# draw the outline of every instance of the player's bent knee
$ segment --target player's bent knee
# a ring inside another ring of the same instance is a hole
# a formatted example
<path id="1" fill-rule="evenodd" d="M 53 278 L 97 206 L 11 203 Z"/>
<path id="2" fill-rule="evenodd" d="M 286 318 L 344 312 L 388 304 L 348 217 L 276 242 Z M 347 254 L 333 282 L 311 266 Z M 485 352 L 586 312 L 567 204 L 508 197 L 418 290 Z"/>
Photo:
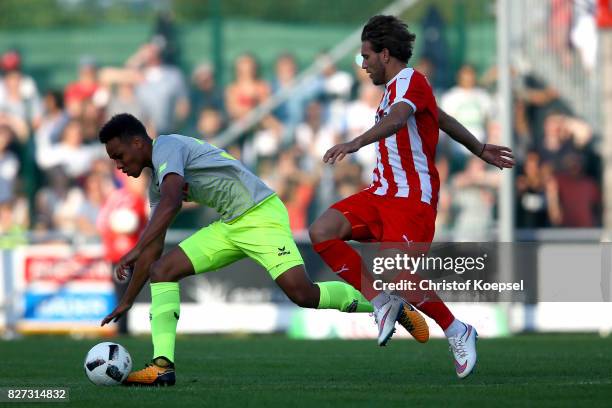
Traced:
<path id="1" fill-rule="evenodd" d="M 299 292 L 294 292 L 290 294 L 287 294 L 293 303 L 300 307 L 307 308 L 316 308 L 318 305 L 318 299 L 314 299 L 309 293 L 305 293 L 297 291 Z"/>
<path id="2" fill-rule="evenodd" d="M 339 237 L 338 234 L 334 232 L 334 229 L 327 226 L 324 222 L 316 221 L 314 222 L 309 229 L 309 235 L 312 243 L 315 244 Z"/>
<path id="3" fill-rule="evenodd" d="M 298 306 L 306 308 L 315 308 L 318 306 L 319 300 L 318 292 L 314 290 L 310 287 L 301 285 L 287 285 L 281 288 L 292 302 Z"/>
<path id="4" fill-rule="evenodd" d="M 169 282 L 173 281 L 170 268 L 166 266 L 164 261 L 160 259 L 154 262 L 151 266 L 149 271 L 149 275 L 151 282 L 155 283 L 156 282 Z"/>

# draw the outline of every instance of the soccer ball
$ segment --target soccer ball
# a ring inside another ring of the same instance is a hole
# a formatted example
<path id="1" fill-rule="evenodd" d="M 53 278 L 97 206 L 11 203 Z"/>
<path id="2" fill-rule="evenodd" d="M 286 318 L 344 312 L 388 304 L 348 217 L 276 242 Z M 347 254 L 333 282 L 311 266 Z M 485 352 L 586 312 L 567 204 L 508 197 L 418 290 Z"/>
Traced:
<path id="1" fill-rule="evenodd" d="M 124 347 L 118 344 L 110 342 L 105 342 L 95 345 L 88 353 L 84 362 L 84 367 L 86 374 L 90 381 L 96 385 L 117 385 L 122 383 L 126 379 L 132 368 L 132 360 L 130 355 Z"/>

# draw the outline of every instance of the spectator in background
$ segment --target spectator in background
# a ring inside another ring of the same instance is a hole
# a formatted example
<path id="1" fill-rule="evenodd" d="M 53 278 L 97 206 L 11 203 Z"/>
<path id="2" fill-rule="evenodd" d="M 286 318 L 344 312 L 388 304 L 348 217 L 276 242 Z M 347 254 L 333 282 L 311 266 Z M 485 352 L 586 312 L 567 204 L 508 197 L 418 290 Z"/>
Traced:
<path id="1" fill-rule="evenodd" d="M 215 81 L 214 71 L 211 64 L 207 63 L 200 63 L 193 71 L 191 79 L 193 86 L 191 90 L 191 103 L 194 112 L 198 113 L 205 109 L 212 109 L 224 114 L 225 108 L 223 92 L 217 85 Z"/>
<path id="2" fill-rule="evenodd" d="M 342 127 L 345 141 L 354 139 L 372 127 L 375 123 L 376 110 L 383 95 L 383 91 L 380 87 L 374 86 L 369 79 L 368 82 L 361 85 L 359 92 L 359 99 L 349 103 L 346 110 Z M 376 166 L 376 161 L 375 144 L 371 144 L 361 148 L 353 156 L 361 166 L 363 170 L 362 181 L 367 184 L 371 181 L 371 169 Z M 366 72 L 363 68 L 361 71 Z"/>
<path id="3" fill-rule="evenodd" d="M 106 119 L 120 113 L 129 113 L 140 119 L 144 123 L 149 124 L 150 120 L 146 115 L 143 108 L 138 101 L 134 84 L 128 81 L 125 81 L 112 85 L 107 106 L 106 107 Z"/>
<path id="4" fill-rule="evenodd" d="M 18 244 L 25 244 L 28 242 L 24 234 L 29 224 L 29 217 L 27 200 L 23 197 L 17 197 L 10 202 L 0 203 L 0 248 L 10 248 Z"/>
<path id="5" fill-rule="evenodd" d="M 561 222 L 561 212 L 558 193 L 558 185 L 553 173 L 552 168 L 549 164 L 541 164 L 539 154 L 535 151 L 531 151 L 527 153 L 522 172 L 516 179 L 517 197 L 516 209 L 517 211 L 517 226 L 527 228 L 544 228 L 559 225 Z"/>
<path id="6" fill-rule="evenodd" d="M 319 101 L 312 101 L 307 105 L 306 112 L 305 121 L 297 126 L 295 133 L 296 145 L 307 156 L 304 157 L 306 169 L 310 171 L 323 165 L 321 159 L 327 150 L 340 141 L 338 134 L 334 128 L 325 122 L 324 117 L 323 107 Z"/>
<path id="7" fill-rule="evenodd" d="M 234 67 L 235 69 L 235 80 L 226 87 L 225 97 L 226 107 L 230 120 L 238 120 L 242 119 L 252 110 L 268 98 L 270 94 L 270 87 L 268 83 L 260 78 L 259 67 L 258 63 L 254 56 L 250 54 L 243 54 L 236 59 Z"/>
<path id="8" fill-rule="evenodd" d="M 556 52 L 562 64 L 568 69 L 572 62 L 572 56 L 570 46 L 570 31 L 572 20 L 572 2 L 565 0 L 550 0 L 549 30 L 548 39 L 550 48 Z"/>
<path id="9" fill-rule="evenodd" d="M 268 115 L 262 119 L 254 133 L 252 138 L 245 143 L 242 156 L 242 160 L 249 168 L 254 169 L 257 167 L 257 163 L 261 158 L 274 157 L 279 153 L 281 146 L 281 142 L 284 130 L 282 123 L 272 115 Z"/>
<path id="10" fill-rule="evenodd" d="M 62 233 L 69 234 L 74 233 L 77 229 L 77 217 L 78 211 L 84 200 L 83 190 L 77 188 L 60 165 L 46 171 L 47 186 L 39 190 L 36 195 L 36 217 L 34 229 L 38 231 L 58 231 Z"/>
<path id="11" fill-rule="evenodd" d="M 199 113 L 196 125 L 196 133 L 198 137 L 208 141 L 212 140 L 219 135 L 221 131 L 225 126 L 222 112 L 213 108 L 204 108 Z"/>
<path id="12" fill-rule="evenodd" d="M 304 108 L 306 101 L 310 96 L 304 87 L 300 87 L 283 103 L 274 110 L 274 114 L 283 124 L 290 135 L 298 123 L 302 121 Z M 286 53 L 278 56 L 275 63 L 275 76 L 271 84 L 273 93 L 277 93 L 294 85 L 298 70 L 298 67 L 295 58 L 292 54 Z"/>
<path id="13" fill-rule="evenodd" d="M 596 66 L 597 58 L 598 38 L 596 16 L 597 6 L 594 0 L 575 0 L 573 3 L 573 16 L 570 37 L 572 45 L 577 49 L 581 58 L 582 65 L 586 72 L 590 74 Z"/>
<path id="14" fill-rule="evenodd" d="M 23 233 L 28 224 L 28 211 L 27 200 L 17 195 L 18 181 L 17 177 L 20 165 L 19 159 L 13 152 L 8 149 L 14 138 L 13 130 L 5 125 L 0 125 L 0 248 L 12 247 L 16 244 L 24 241 Z"/>
<path id="15" fill-rule="evenodd" d="M 138 71 L 141 79 L 136 86 L 136 94 L 145 117 L 151 119 L 153 134 L 169 134 L 177 131 L 188 116 L 190 109 L 189 97 L 186 83 L 182 73 L 177 67 L 166 64 L 162 59 L 162 48 L 158 43 L 151 42 L 143 45 L 127 62 L 127 66 Z"/>
<path id="16" fill-rule="evenodd" d="M 366 187 L 369 183 L 363 183 L 361 180 L 361 176 L 363 169 L 356 163 L 347 160 L 336 164 L 334 167 L 334 172 L 333 176 L 336 194 L 334 200 L 338 201 L 357 193 L 360 190 Z"/>
<path id="17" fill-rule="evenodd" d="M 11 50 L 4 53 L 0 58 L 0 69 L 4 74 L 4 78 L 0 79 L 0 113 L 18 119 L 27 125 L 37 129 L 42 113 L 42 106 L 37 86 L 33 78 L 22 72 L 21 65 L 21 56 L 17 50 Z M 23 126 L 17 126 L 13 129 L 20 141 L 24 140 L 22 134 L 28 131 L 21 132 Z M 26 133 L 25 137 L 30 136 Z"/>
<path id="18" fill-rule="evenodd" d="M 73 119 L 64 127 L 60 143 L 47 145 L 40 143 L 37 149 L 36 156 L 37 163 L 41 169 L 46 170 L 53 168 L 60 165 L 69 177 L 75 179 L 86 175 L 89 171 L 95 159 L 105 156 L 104 148 L 98 144 L 94 145 L 83 145 L 83 130 L 81 122 Z"/>
<path id="19" fill-rule="evenodd" d="M 37 128 L 40 123 L 42 115 L 42 106 L 35 82 L 28 77 L 23 76 L 19 68 L 12 65 L 8 65 L 9 69 L 4 68 L 4 75 L 0 82 L 0 124 L 9 125 L 22 145 L 30 135 L 29 131 L 30 127 Z"/>
<path id="20" fill-rule="evenodd" d="M 473 157 L 467 163 L 465 170 L 455 175 L 451 180 L 453 201 L 457 213 L 454 224 L 454 232 L 456 241 L 487 241 L 493 224 L 493 214 L 496 197 L 496 193 L 500 179 L 500 174 L 494 170 L 490 170 L 486 167 L 486 163 L 477 157 Z"/>
<path id="21" fill-rule="evenodd" d="M 16 179 L 20 165 L 18 157 L 8 149 L 14 137 L 12 130 L 7 125 L 1 125 L 0 128 L 0 205 L 9 205 L 15 199 L 15 187 Z"/>
<path id="22" fill-rule="evenodd" d="M 92 100 L 84 101 L 83 108 L 83 112 L 81 116 L 81 120 L 83 135 L 83 141 L 85 145 L 99 144 L 97 137 L 99 130 L 102 125 L 102 120 L 105 120 L 105 112 Z"/>
<path id="23" fill-rule="evenodd" d="M 121 174 L 122 187 L 109 194 L 103 204 L 98 214 L 96 223 L 104 244 L 105 257 L 114 267 L 123 255 L 135 246 L 141 233 L 147 222 L 147 215 L 148 205 L 147 201 L 148 173 L 144 173 L 138 178 L 132 178 Z M 127 281 L 119 282 L 113 274 L 117 301 L 122 297 L 127 287 Z M 123 334 L 127 333 L 127 315 L 119 321 L 119 332 Z"/>
<path id="24" fill-rule="evenodd" d="M 36 132 L 35 138 L 36 144 L 50 145 L 59 142 L 63 130 L 70 118 L 64 109 L 63 98 L 60 92 L 53 90 L 51 90 L 46 92 L 43 98 L 43 114 L 40 126 L 39 127 Z"/>
<path id="25" fill-rule="evenodd" d="M 465 63 L 460 69 L 457 75 L 457 85 L 443 94 L 441 98 L 440 107 L 450 115 L 453 116 L 462 124 L 481 142 L 486 142 L 487 138 L 486 130 L 492 107 L 492 100 L 488 93 L 483 89 L 476 86 L 476 72 L 473 66 Z M 469 156 L 470 152 L 464 147 L 457 143 L 452 143 L 451 154 L 451 169 L 462 168 Z"/>
<path id="26" fill-rule="evenodd" d="M 352 76 L 347 72 L 339 70 L 330 57 L 326 53 L 319 56 L 320 63 L 323 67 L 322 74 L 322 99 L 324 103 L 326 121 L 338 131 L 342 128 L 342 120 L 347 104 L 350 99 L 354 80 Z"/>
<path id="27" fill-rule="evenodd" d="M 277 170 L 279 177 L 275 185 L 277 194 L 285 204 L 289 217 L 291 230 L 297 234 L 306 234 L 309 223 L 308 216 L 308 210 L 311 203 L 314 192 L 314 179 L 312 175 L 300 170 L 298 166 L 298 159 L 299 151 L 296 149 L 290 149 L 281 153 L 278 162 Z"/>
<path id="28" fill-rule="evenodd" d="M 84 182 L 84 198 L 77 211 L 76 217 L 77 229 L 80 237 L 87 238 L 96 236 L 98 231 L 96 224 L 97 224 L 98 215 L 105 200 L 113 191 L 113 187 L 112 180 L 101 173 L 93 172 L 88 175 Z"/>
<path id="29" fill-rule="evenodd" d="M 86 102 L 92 100 L 99 88 L 97 67 L 95 59 L 91 56 L 82 56 L 79 61 L 78 66 L 78 76 L 77 80 L 67 85 L 64 91 L 64 101 L 67 111 L 72 118 L 79 118 L 82 116 Z"/>
<path id="30" fill-rule="evenodd" d="M 525 118 L 528 125 L 530 135 L 532 142 L 532 147 L 537 147 L 541 145 L 543 138 L 543 132 L 544 120 L 551 110 L 559 111 L 566 110 L 560 100 L 558 91 L 533 74 L 528 72 L 523 75 L 519 76 L 516 82 L 517 84 L 515 91 L 517 99 L 523 103 Z"/>
<path id="31" fill-rule="evenodd" d="M 423 74 L 427 79 L 431 85 L 434 92 L 434 96 L 438 99 L 443 93 L 442 89 L 439 87 L 435 76 L 436 72 L 436 68 L 432 61 L 426 56 L 422 56 L 414 66 L 414 69 Z"/>
<path id="32" fill-rule="evenodd" d="M 555 171 L 559 171 L 563 168 L 562 161 L 565 155 L 572 152 L 584 152 L 592 138 L 592 130 L 586 122 L 578 119 L 552 110 L 546 117 L 544 121 L 544 138 L 540 151 L 543 161 L 551 163 Z"/>
<path id="33" fill-rule="evenodd" d="M 109 118 L 120 113 L 129 113 L 133 115 L 143 122 L 147 128 L 152 128 L 151 120 L 147 117 L 144 109 L 141 105 L 136 92 L 136 87 L 142 78 L 140 74 L 136 70 L 108 67 L 103 67 L 99 72 L 100 84 L 99 101 L 105 108 L 104 118 Z"/>
<path id="34" fill-rule="evenodd" d="M 571 152 L 564 155 L 562 161 L 562 168 L 556 177 L 559 193 L 559 200 L 561 208 L 561 227 L 586 228 L 592 228 L 601 225 L 600 219 L 601 209 L 601 193 L 598 184 L 590 177 L 584 173 L 584 165 L 582 156 L 574 152 Z"/>
<path id="35" fill-rule="evenodd" d="M 438 171 L 440 183 L 440 188 L 438 201 L 437 214 L 435 226 L 435 232 L 437 237 L 441 236 L 445 237 L 450 232 L 452 201 L 449 185 L 449 175 L 450 167 L 448 159 L 440 155 L 436 161 L 436 167 Z"/>

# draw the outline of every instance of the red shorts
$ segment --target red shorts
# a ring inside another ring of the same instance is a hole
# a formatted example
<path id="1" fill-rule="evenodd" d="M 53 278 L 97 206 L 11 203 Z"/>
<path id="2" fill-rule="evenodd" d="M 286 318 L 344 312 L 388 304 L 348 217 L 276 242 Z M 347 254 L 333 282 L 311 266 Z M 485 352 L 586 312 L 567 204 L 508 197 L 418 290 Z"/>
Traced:
<path id="1" fill-rule="evenodd" d="M 434 238 L 435 229 L 436 209 L 428 204 L 417 200 L 406 198 L 384 197 L 366 191 L 362 191 L 338 202 L 330 207 L 342 212 L 352 225 L 352 235 L 351 239 L 362 242 L 394 242 L 421 243 L 430 244 Z"/>

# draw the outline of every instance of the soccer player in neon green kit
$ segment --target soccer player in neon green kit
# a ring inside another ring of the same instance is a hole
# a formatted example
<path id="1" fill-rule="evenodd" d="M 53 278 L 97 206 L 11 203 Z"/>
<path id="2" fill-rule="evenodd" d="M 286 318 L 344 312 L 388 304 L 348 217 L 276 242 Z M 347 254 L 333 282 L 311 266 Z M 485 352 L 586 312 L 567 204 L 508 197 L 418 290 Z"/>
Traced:
<path id="1" fill-rule="evenodd" d="M 337 281 L 313 283 L 306 274 L 301 256 L 291 234 L 287 212 L 277 195 L 238 161 L 224 151 L 199 139 L 178 135 L 161 135 L 152 140 L 139 120 L 128 114 L 119 114 L 110 119 L 100 130 L 99 139 L 106 147 L 107 153 L 119 169 L 131 177 L 139 177 L 145 166 L 153 170 L 149 190 L 152 215 L 136 246 L 121 259 L 115 272 L 119 278 L 125 278 L 127 269 L 134 269 L 128 287 L 116 309 L 102 321 L 102 325 L 118 320 L 132 305 L 135 298 L 149 278 L 151 282 L 151 327 L 154 350 L 152 363 L 144 369 L 131 373 L 125 383 L 129 385 L 175 385 L 174 357 L 176 328 L 180 313 L 179 280 L 187 276 L 219 269 L 247 256 L 266 268 L 274 280 L 293 302 L 302 307 L 324 309 L 335 309 L 346 312 L 373 312 L 372 306 L 359 292 L 346 283 Z M 175 216 L 180 211 L 183 201 L 191 201 L 214 208 L 220 213 L 221 219 L 198 231 L 161 257 L 166 232 Z M 408 303 L 404 302 L 398 321 L 420 342 L 428 341 L 428 329 L 423 317 Z"/>

